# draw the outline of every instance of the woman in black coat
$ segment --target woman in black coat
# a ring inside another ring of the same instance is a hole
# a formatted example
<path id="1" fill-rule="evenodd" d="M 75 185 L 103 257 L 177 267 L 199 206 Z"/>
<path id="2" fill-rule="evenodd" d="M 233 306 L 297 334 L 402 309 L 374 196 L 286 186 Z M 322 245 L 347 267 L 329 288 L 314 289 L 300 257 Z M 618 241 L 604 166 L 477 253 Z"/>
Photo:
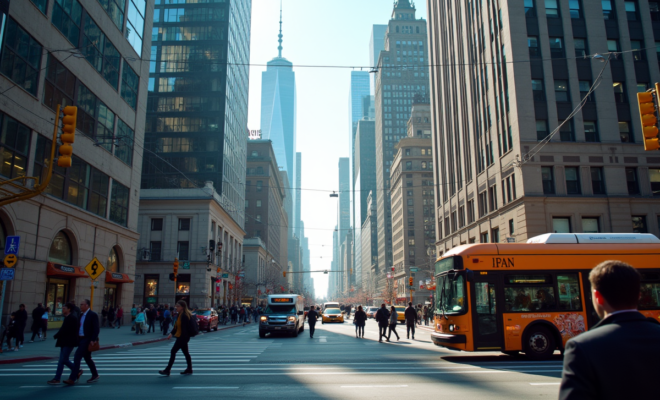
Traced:
<path id="1" fill-rule="evenodd" d="M 79 323 L 78 319 L 72 311 L 76 307 L 72 303 L 68 303 L 63 307 L 62 312 L 65 317 L 62 325 L 58 332 L 53 336 L 56 341 L 56 347 L 60 347 L 60 354 L 55 377 L 46 383 L 52 385 L 56 385 L 60 383 L 61 376 L 65 365 L 72 371 L 74 370 L 75 366 L 69 359 L 69 357 L 74 348 L 78 346 L 79 332 Z"/>
<path id="2" fill-rule="evenodd" d="M 354 323 L 356 326 L 356 337 L 359 338 L 363 338 L 364 336 L 364 329 L 367 318 L 366 314 L 363 310 L 362 306 L 358 306 L 357 310 L 354 315 Z"/>
<path id="3" fill-rule="evenodd" d="M 187 303 L 183 300 L 181 300 L 176 303 L 175 307 L 178 314 L 176 321 L 172 330 L 166 339 L 170 340 L 173 336 L 177 339 L 171 350 L 171 353 L 168 365 L 165 370 L 159 371 L 159 374 L 169 376 L 176 357 L 176 353 L 180 350 L 182 351 L 185 357 L 187 365 L 187 369 L 180 374 L 185 375 L 190 375 L 193 373 L 191 356 L 190 356 L 188 348 L 188 343 L 193 334 L 191 326 L 191 319 L 195 317 L 188 308 Z"/>

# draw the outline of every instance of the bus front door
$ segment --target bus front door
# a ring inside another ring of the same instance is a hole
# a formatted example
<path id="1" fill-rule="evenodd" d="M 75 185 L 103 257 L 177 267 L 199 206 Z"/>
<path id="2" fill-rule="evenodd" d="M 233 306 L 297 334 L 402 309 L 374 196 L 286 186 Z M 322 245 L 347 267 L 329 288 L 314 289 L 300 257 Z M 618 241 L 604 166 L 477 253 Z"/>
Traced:
<path id="1" fill-rule="evenodd" d="M 477 275 L 474 279 L 472 292 L 474 297 L 472 303 L 476 306 L 472 308 L 473 313 L 474 351 L 501 350 L 503 345 L 503 336 L 501 302 L 498 301 L 498 292 L 501 288 L 496 276 Z"/>

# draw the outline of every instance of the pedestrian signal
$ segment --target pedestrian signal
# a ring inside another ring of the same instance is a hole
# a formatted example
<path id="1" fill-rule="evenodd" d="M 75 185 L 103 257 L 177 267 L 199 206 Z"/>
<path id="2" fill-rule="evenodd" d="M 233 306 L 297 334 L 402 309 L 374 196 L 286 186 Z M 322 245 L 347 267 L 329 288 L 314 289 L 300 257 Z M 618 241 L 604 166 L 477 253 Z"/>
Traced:
<path id="1" fill-rule="evenodd" d="M 61 144 L 59 150 L 60 157 L 58 159 L 58 166 L 64 168 L 71 167 L 73 150 L 72 145 L 75 140 L 75 135 L 77 115 L 77 107 L 73 106 L 66 106 L 63 110 L 64 117 L 63 118 L 62 133 L 60 137 Z"/>
<path id="2" fill-rule="evenodd" d="M 651 151 L 660 149 L 658 122 L 656 104 L 658 92 L 658 84 L 656 84 L 656 90 L 652 91 L 642 92 L 637 94 L 641 122 L 643 133 L 644 147 L 645 151 Z"/>

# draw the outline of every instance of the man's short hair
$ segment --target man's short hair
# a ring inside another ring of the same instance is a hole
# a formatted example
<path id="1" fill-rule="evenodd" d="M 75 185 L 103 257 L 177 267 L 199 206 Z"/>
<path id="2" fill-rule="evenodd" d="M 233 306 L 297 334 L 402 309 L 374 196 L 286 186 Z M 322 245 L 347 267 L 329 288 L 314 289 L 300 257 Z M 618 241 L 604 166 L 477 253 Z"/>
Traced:
<path id="1" fill-rule="evenodd" d="M 66 303 L 64 307 L 65 307 L 71 311 L 75 309 L 75 304 L 71 302 L 67 302 L 69 303 Z"/>
<path id="2" fill-rule="evenodd" d="M 630 309 L 637 308 L 640 294 L 640 286 L 641 276 L 635 268 L 628 264 L 621 261 L 613 260 L 608 260 L 595 267 L 589 274 L 589 279 L 593 289 L 598 290 L 613 309 Z"/>
<path id="3" fill-rule="evenodd" d="M 413 304 L 414 303 L 410 302 L 408 304 L 411 308 Z"/>
<path id="4" fill-rule="evenodd" d="M 90 299 L 84 299 L 83 301 L 87 306 L 91 306 L 91 304 Z"/>

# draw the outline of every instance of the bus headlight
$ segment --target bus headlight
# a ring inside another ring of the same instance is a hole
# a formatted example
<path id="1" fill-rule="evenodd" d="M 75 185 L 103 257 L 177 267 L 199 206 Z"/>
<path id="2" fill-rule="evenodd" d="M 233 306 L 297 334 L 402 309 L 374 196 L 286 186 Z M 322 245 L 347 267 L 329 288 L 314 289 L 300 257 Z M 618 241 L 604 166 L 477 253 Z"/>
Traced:
<path id="1" fill-rule="evenodd" d="M 458 325 L 454 325 L 452 324 L 450 325 L 449 326 L 449 330 L 450 332 L 454 332 L 459 330 L 459 326 Z"/>

